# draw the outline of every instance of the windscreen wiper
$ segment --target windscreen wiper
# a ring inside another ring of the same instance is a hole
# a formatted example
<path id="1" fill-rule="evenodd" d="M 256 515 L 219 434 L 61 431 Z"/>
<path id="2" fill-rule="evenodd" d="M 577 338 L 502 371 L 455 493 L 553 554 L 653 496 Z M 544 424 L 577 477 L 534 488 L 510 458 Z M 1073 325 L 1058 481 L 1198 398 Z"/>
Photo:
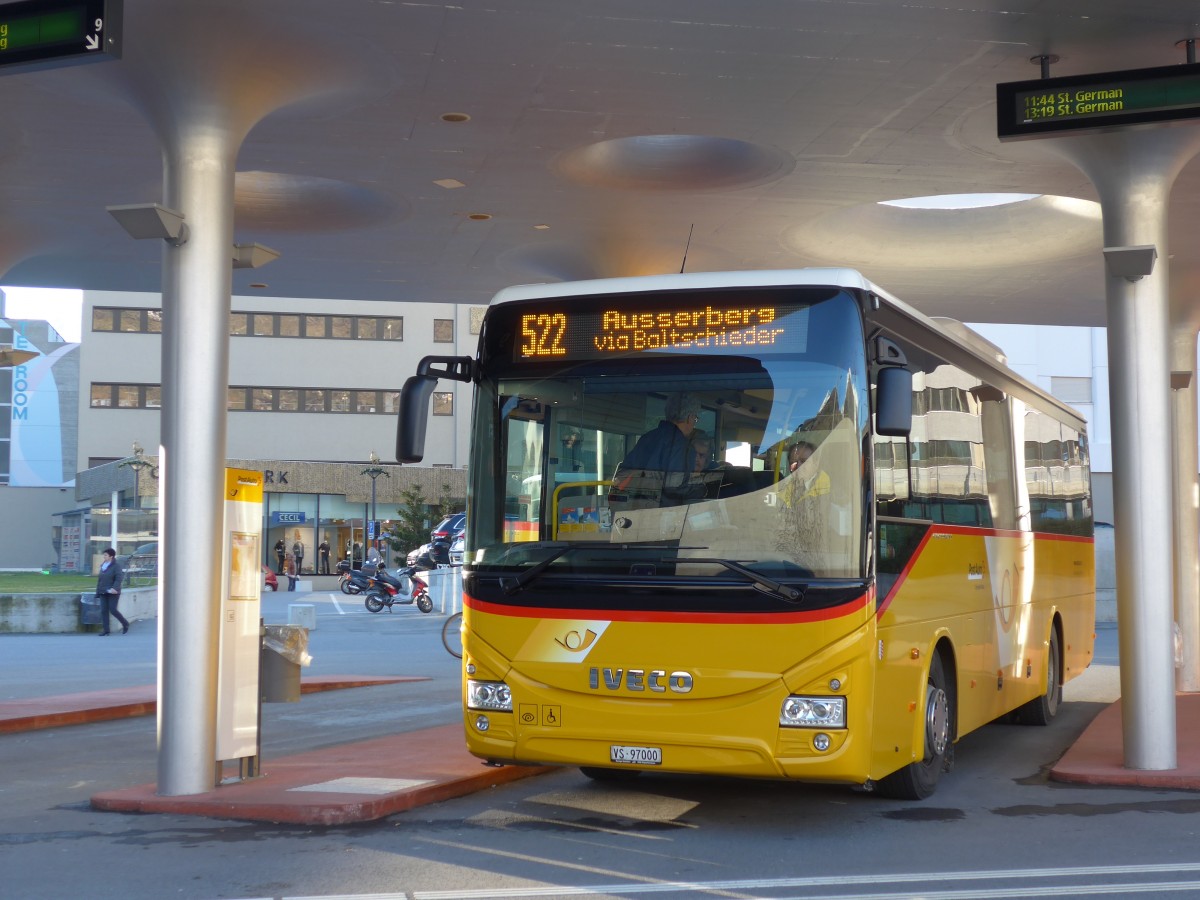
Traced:
<path id="1" fill-rule="evenodd" d="M 765 576 L 758 572 L 735 561 L 719 558 L 706 558 L 692 557 L 682 558 L 676 557 L 662 560 L 666 562 L 706 563 L 720 565 L 745 577 L 752 582 L 754 588 L 789 602 L 799 602 L 803 599 L 805 591 L 781 583 Z"/>
<path id="2" fill-rule="evenodd" d="M 669 545 L 623 544 L 600 541 L 580 541 L 576 542 L 548 542 L 541 544 L 541 548 L 547 548 L 553 550 L 547 556 L 531 567 L 515 576 L 501 576 L 500 585 L 506 595 L 512 595 L 523 589 L 531 582 L 537 578 L 551 565 L 570 550 L 577 549 L 627 549 L 632 548 L 658 550 L 701 549 L 707 548 L 681 548 Z"/>

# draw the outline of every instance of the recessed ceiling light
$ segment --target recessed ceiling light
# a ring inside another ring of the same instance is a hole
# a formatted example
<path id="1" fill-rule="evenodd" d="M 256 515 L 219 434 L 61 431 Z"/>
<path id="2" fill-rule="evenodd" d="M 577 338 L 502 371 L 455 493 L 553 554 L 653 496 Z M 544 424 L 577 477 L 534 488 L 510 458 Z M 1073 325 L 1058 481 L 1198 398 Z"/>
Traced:
<path id="1" fill-rule="evenodd" d="M 488 220 L 493 217 L 489 214 L 483 213 L 473 213 L 468 215 L 468 219 L 479 221 Z"/>
<path id="2" fill-rule="evenodd" d="M 464 123 L 470 121 L 470 115 L 463 113 L 451 112 L 453 113 L 446 113 L 441 116 L 442 120 L 448 123 Z"/>
<path id="3" fill-rule="evenodd" d="M 551 227 L 547 224 L 537 224 L 532 227 L 537 230 L 547 230 Z"/>
<path id="4" fill-rule="evenodd" d="M 268 286 L 268 284 L 259 282 L 260 283 L 250 283 L 248 286 L 255 289 L 266 289 Z"/>
<path id="5" fill-rule="evenodd" d="M 454 189 L 464 187 L 464 183 L 456 179 L 450 178 L 446 178 L 444 179 L 436 179 L 433 183 L 445 189 Z"/>
<path id="6" fill-rule="evenodd" d="M 949 194 L 910 198 L 887 201 L 879 201 L 881 205 L 912 209 L 941 210 L 976 209 L 1018 203 L 1036 198 L 1042 195 L 1018 193 L 974 193 L 972 194 Z"/>

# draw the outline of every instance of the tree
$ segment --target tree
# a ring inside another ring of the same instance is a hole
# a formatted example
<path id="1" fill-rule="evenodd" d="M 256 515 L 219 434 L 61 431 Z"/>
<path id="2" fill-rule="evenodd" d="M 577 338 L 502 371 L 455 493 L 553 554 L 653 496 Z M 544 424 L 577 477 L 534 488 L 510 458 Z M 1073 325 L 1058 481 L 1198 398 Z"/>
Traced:
<path id="1" fill-rule="evenodd" d="M 389 548 L 400 555 L 401 560 L 412 550 L 427 542 L 429 530 L 427 505 L 421 486 L 415 485 L 405 489 L 401 493 L 403 504 L 398 511 L 397 519 L 386 539 Z"/>

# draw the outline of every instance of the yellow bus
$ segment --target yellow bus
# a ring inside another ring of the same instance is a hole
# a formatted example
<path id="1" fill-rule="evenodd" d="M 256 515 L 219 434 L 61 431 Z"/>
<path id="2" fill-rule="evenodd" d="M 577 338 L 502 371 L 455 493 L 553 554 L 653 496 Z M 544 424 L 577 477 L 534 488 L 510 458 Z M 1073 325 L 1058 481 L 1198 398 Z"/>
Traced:
<path id="1" fill-rule="evenodd" d="M 476 357 L 427 357 L 402 390 L 397 456 L 404 463 L 422 459 L 429 396 L 440 377 L 474 384 L 464 583 L 464 725 L 468 751 L 491 764 L 572 764 L 598 780 L 656 771 L 843 783 L 910 800 L 929 796 L 952 763 L 955 740 L 1000 717 L 1046 725 L 1058 710 L 1063 684 L 1091 664 L 1094 635 L 1094 571 L 1087 435 L 1082 417 L 1008 368 L 1000 350 L 957 322 L 930 319 L 846 268 L 624 278 L 508 288 L 486 310 Z"/>

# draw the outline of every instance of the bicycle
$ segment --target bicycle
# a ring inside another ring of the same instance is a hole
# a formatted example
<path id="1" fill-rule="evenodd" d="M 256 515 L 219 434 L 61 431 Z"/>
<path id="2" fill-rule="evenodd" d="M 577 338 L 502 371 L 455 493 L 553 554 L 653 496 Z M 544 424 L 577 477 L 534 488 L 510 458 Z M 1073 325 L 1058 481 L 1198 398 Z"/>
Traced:
<path id="1" fill-rule="evenodd" d="M 461 659 L 463 655 L 461 628 L 463 615 L 460 610 L 447 618 L 443 625 L 441 634 L 442 642 L 446 649 L 452 656 Z"/>

